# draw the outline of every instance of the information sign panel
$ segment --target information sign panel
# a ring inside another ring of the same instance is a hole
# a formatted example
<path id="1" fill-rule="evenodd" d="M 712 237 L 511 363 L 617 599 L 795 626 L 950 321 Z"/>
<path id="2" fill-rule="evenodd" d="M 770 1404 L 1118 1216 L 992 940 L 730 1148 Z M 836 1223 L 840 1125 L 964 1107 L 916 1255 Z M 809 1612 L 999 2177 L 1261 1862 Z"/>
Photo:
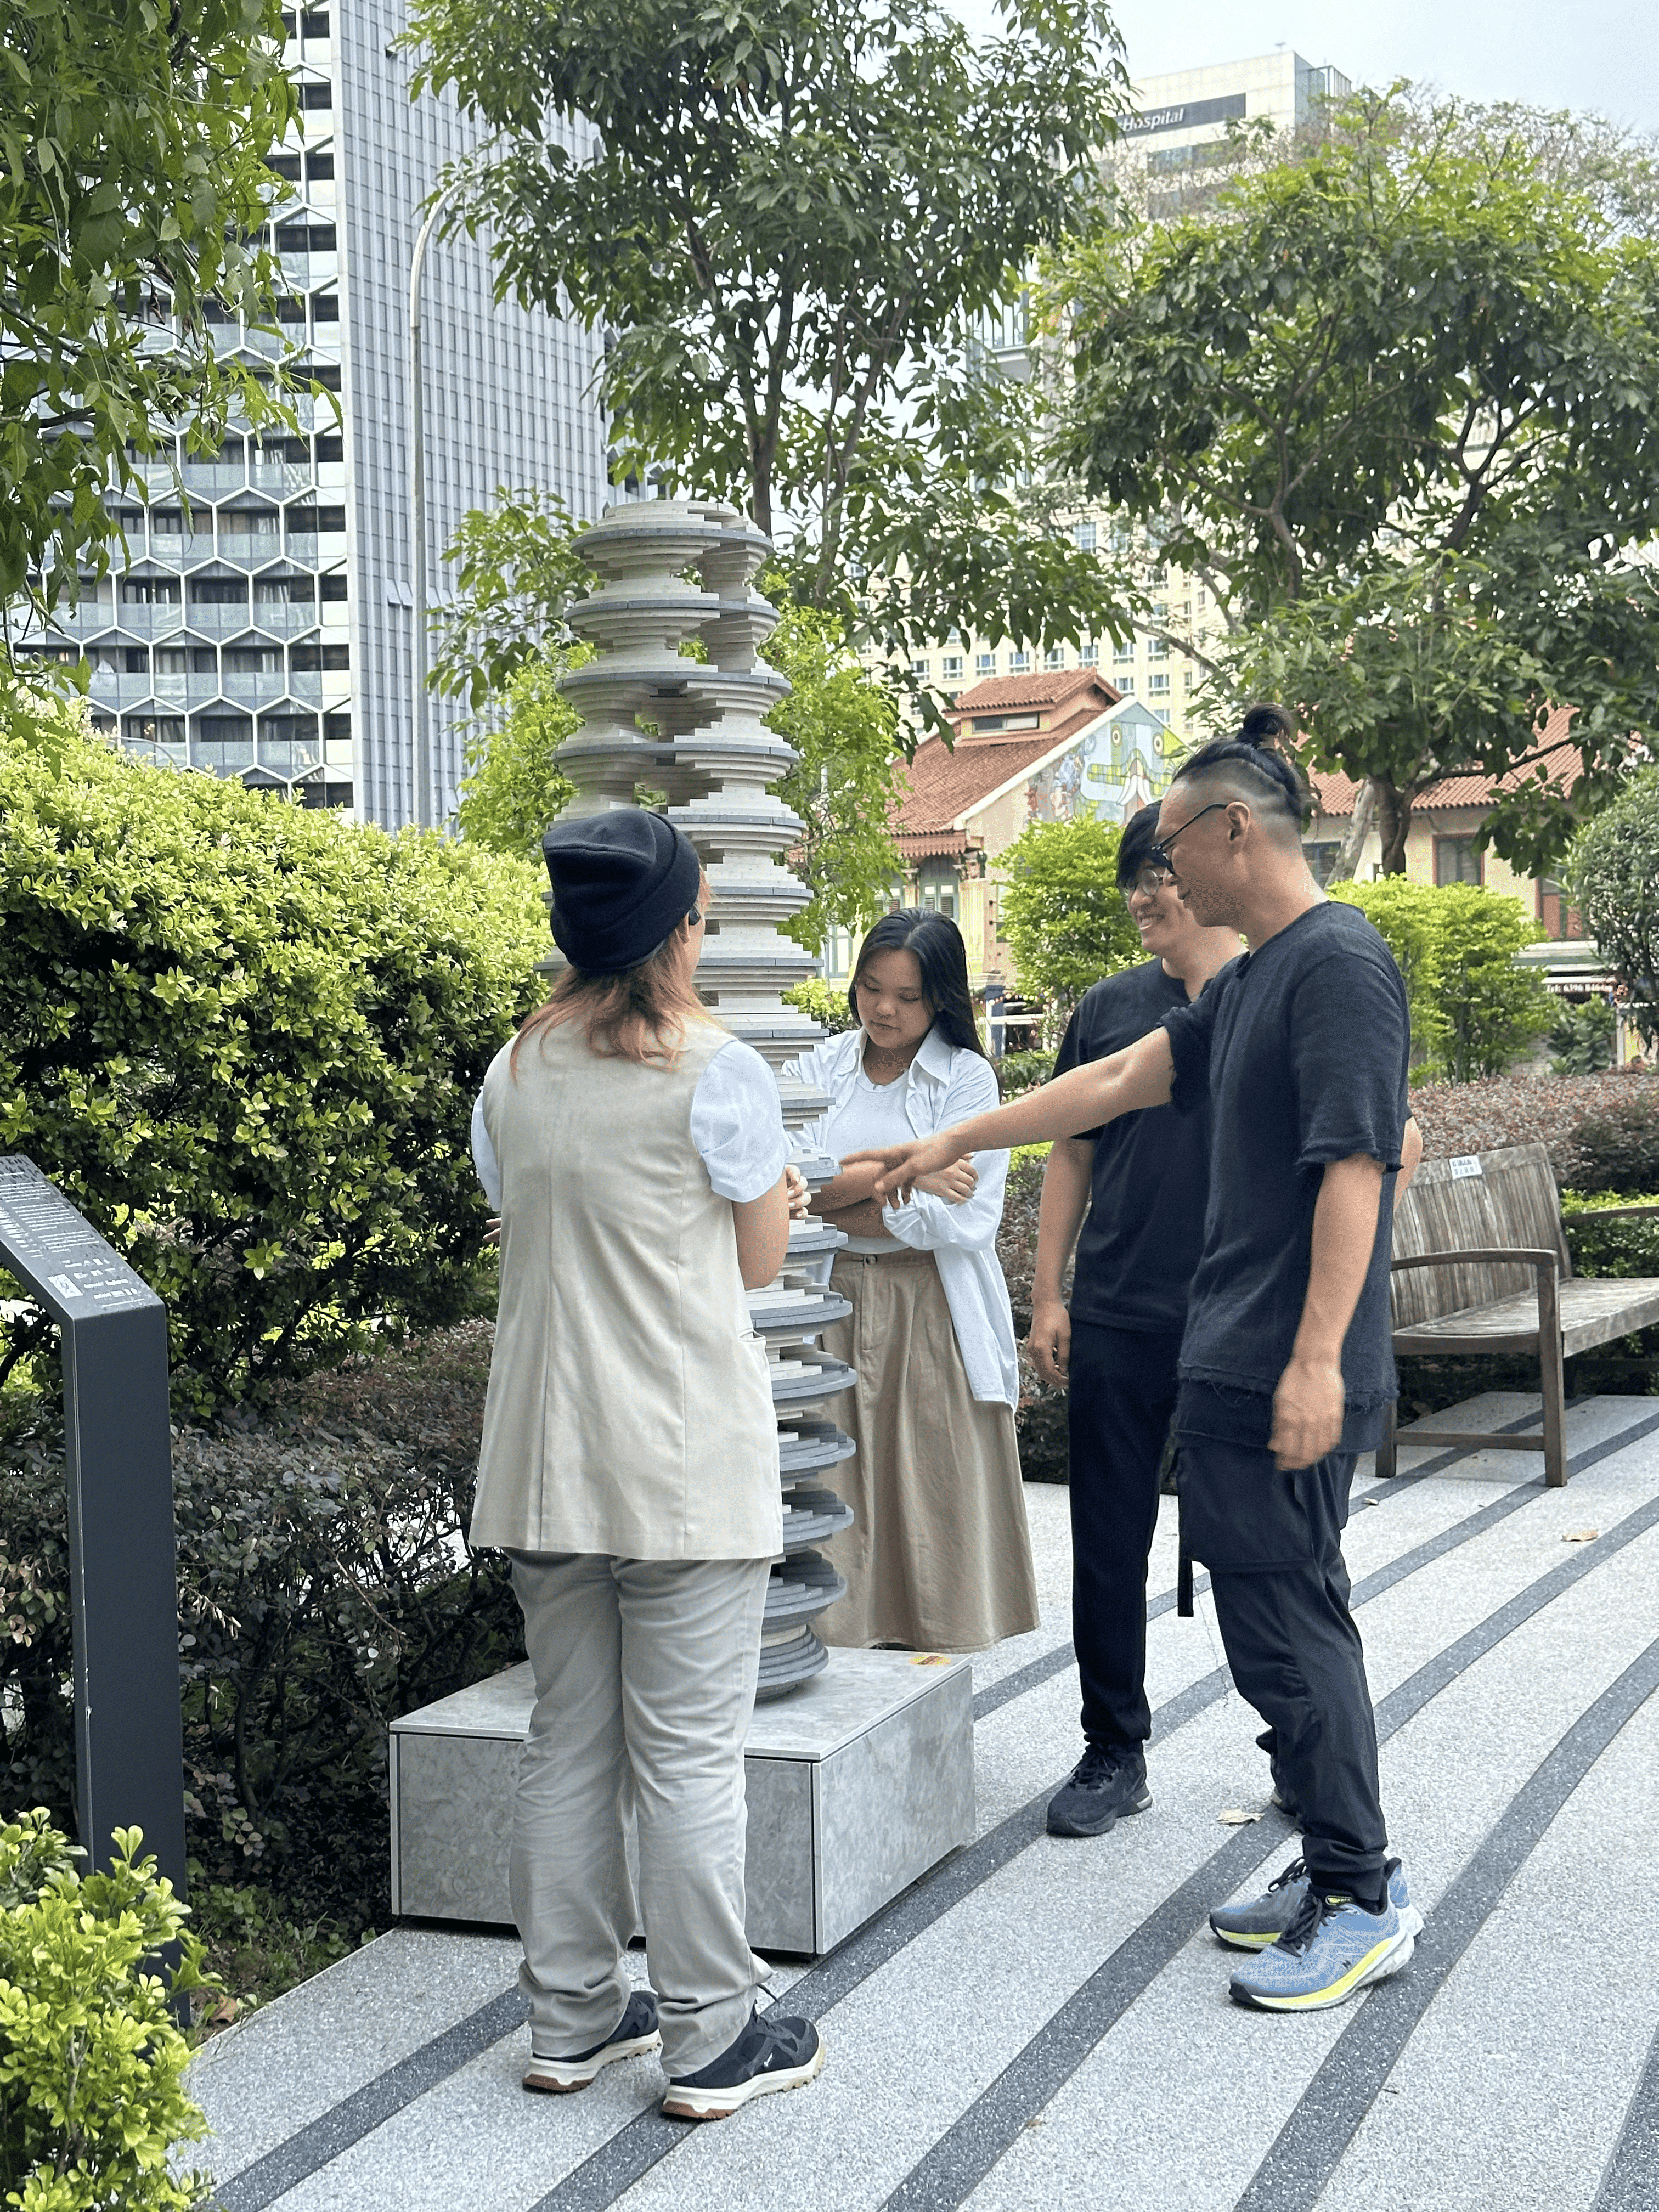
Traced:
<path id="1" fill-rule="evenodd" d="M 64 1347 L 79 1837 L 95 1865 L 108 1866 L 112 1829 L 135 1826 L 181 1898 L 185 1891 L 182 1749 L 166 1317 L 161 1300 L 29 1159 L 0 1158 L 0 1261 L 60 1326 Z"/>

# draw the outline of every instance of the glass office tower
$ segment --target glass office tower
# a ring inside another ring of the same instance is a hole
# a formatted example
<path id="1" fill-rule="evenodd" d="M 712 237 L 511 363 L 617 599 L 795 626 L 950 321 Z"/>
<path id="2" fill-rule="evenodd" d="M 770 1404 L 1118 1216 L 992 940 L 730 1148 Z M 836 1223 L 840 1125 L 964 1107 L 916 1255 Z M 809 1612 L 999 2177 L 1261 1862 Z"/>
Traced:
<path id="1" fill-rule="evenodd" d="M 270 227 L 283 273 L 278 338 L 224 317 L 213 330 L 216 349 L 261 366 L 282 352 L 324 395 L 301 402 L 298 434 L 232 433 L 215 456 L 180 459 L 186 506 L 163 466 L 150 469 L 148 501 L 116 501 L 129 547 L 128 566 L 92 586 L 59 628 L 93 662 L 93 718 L 142 756 L 290 790 L 307 805 L 344 805 L 392 828 L 414 819 L 408 288 L 410 258 L 424 203 L 445 164 L 472 142 L 451 100 L 408 99 L 413 63 L 393 47 L 402 12 L 383 0 L 289 14 L 287 58 L 300 88 L 299 125 L 274 162 L 288 190 Z M 435 600 L 447 587 L 442 551 L 466 510 L 492 504 L 498 487 L 558 491 L 580 519 L 595 520 L 606 497 L 605 424 L 592 390 L 600 342 L 572 323 L 493 301 L 488 244 L 461 239 L 429 246 L 422 296 L 428 592 Z M 463 710 L 444 706 L 433 717 L 436 818 L 451 811 L 461 767 Z"/>

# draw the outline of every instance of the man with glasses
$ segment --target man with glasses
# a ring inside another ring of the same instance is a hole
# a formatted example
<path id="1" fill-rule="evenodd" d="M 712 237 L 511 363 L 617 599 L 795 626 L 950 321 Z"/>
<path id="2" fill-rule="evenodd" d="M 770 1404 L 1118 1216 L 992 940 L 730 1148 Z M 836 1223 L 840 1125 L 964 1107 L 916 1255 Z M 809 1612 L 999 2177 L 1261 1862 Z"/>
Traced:
<path id="1" fill-rule="evenodd" d="M 1389 1844 L 1380 1801 L 1375 1723 L 1340 1546 L 1355 1455 L 1372 1444 L 1395 1386 L 1389 1316 L 1391 1194 L 1414 1163 L 1406 1100 L 1409 1031 L 1403 984 L 1384 942 L 1356 908 L 1325 899 L 1301 853 L 1304 787 L 1274 742 L 1293 732 L 1287 716 L 1271 708 L 1251 709 L 1237 738 L 1207 744 L 1185 763 L 1160 807 L 1160 857 L 1195 923 L 1237 929 L 1250 945 L 1195 1001 L 1173 1009 L 1133 1045 L 931 1139 L 882 1151 L 876 1193 L 886 1198 L 967 1153 L 1064 1136 L 1165 1103 L 1212 1114 L 1208 1209 L 1180 1355 L 1176 1427 L 1183 1545 L 1209 1568 L 1218 1620 L 1237 1687 L 1267 1720 L 1279 1784 L 1299 1808 L 1304 1850 L 1261 1898 L 1211 1913 L 1221 1942 L 1255 1955 L 1231 1978 L 1236 2001 L 1272 2011 L 1309 2011 L 1333 2006 L 1407 1965 L 1421 1922 Z"/>
<path id="2" fill-rule="evenodd" d="M 1158 1516 L 1158 1476 L 1176 1401 L 1176 1365 L 1191 1280 L 1200 1252 L 1208 1178 L 1209 1115 L 1162 1106 L 1055 1140 L 1045 1169 L 1034 1281 L 1031 1357 L 1046 1381 L 1068 1389 L 1069 1500 L 1073 1540 L 1073 1632 L 1082 1695 L 1083 1758 L 1047 1809 L 1049 1834 L 1095 1838 L 1151 1803 L 1144 1750 L 1152 1723 L 1145 1686 L 1146 1566 Z M 1056 1063 L 1056 1074 L 1109 1057 L 1155 1029 L 1166 1013 L 1198 998 L 1212 977 L 1243 949 L 1235 929 L 1200 926 L 1182 904 L 1168 867 L 1154 860 L 1158 810 L 1150 805 L 1126 823 L 1119 847 L 1116 879 L 1150 959 L 1091 986 L 1073 1013 Z M 1076 1245 L 1069 1311 L 1061 1282 Z"/>

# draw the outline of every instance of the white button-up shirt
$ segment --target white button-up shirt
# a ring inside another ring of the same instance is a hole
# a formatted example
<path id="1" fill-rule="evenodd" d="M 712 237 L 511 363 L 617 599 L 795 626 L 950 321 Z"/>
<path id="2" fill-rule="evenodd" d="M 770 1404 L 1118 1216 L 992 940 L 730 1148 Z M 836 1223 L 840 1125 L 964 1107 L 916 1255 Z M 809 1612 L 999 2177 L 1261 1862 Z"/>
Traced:
<path id="1" fill-rule="evenodd" d="M 1002 1210 L 1009 1153 L 1005 1149 L 973 1155 L 979 1179 L 974 1195 L 958 1205 L 917 1190 L 905 1205 L 884 1209 L 884 1224 L 897 1243 L 934 1254 L 972 1394 L 976 1400 L 1016 1406 L 1018 1395 L 1018 1358 L 1010 1300 L 994 1247 Z M 921 1138 L 995 1106 L 1000 1094 L 990 1063 L 977 1053 L 951 1046 L 931 1030 L 903 1079 L 905 1116 L 913 1134 Z M 830 1095 L 833 1106 L 801 1136 L 839 1158 L 835 1130 L 839 1110 L 851 1100 L 862 1067 L 866 1034 L 860 1028 L 831 1036 L 786 1069 Z"/>

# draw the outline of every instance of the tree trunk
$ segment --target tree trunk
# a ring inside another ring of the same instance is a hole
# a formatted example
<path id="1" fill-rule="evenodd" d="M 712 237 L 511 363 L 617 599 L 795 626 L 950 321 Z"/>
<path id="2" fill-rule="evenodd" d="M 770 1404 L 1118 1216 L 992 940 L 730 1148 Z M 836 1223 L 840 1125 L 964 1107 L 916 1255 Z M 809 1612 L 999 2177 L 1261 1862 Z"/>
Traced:
<path id="1" fill-rule="evenodd" d="M 1376 810 L 1376 798 L 1374 782 L 1369 778 L 1360 784 L 1356 793 L 1353 814 L 1337 860 L 1327 882 L 1347 881 L 1353 879 L 1367 836 L 1372 827 Z"/>
<path id="2" fill-rule="evenodd" d="M 1406 872 L 1406 849 L 1414 793 L 1402 789 L 1387 777 L 1373 777 L 1370 781 L 1376 796 L 1376 823 L 1382 845 L 1381 873 L 1385 876 Z"/>

